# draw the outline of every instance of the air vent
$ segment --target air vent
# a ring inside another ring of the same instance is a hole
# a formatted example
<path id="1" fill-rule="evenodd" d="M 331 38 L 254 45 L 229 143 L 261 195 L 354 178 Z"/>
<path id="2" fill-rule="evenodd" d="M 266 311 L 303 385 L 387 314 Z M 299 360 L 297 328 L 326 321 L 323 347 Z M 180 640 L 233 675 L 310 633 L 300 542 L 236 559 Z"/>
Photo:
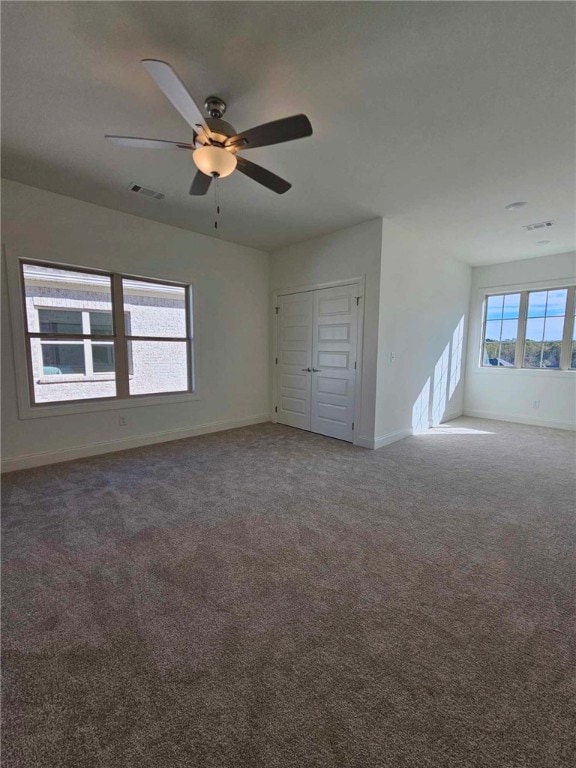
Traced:
<path id="1" fill-rule="evenodd" d="M 523 229 L 530 231 L 545 229 L 550 227 L 554 225 L 554 220 L 549 220 L 547 221 L 541 222 L 523 226 Z"/>
<path id="2" fill-rule="evenodd" d="M 129 185 L 129 190 L 138 194 L 154 199 L 161 200 L 165 198 L 164 194 L 137 184 L 133 183 Z"/>

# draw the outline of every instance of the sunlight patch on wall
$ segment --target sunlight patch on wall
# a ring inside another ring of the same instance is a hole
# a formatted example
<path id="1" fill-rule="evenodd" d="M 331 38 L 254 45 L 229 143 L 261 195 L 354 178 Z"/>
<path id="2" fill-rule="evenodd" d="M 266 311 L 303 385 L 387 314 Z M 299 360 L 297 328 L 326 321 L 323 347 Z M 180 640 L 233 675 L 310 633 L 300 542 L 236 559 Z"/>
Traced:
<path id="1" fill-rule="evenodd" d="M 432 425 L 435 426 L 440 423 L 445 411 L 446 407 L 450 354 L 450 343 L 448 343 L 444 349 L 435 367 L 433 382 L 432 413 Z"/>
<path id="2" fill-rule="evenodd" d="M 430 407 L 430 393 L 431 379 L 429 377 L 414 404 L 412 411 L 412 427 L 413 433 L 421 433 L 427 431 L 430 426 L 430 419 L 429 415 Z"/>
<path id="3" fill-rule="evenodd" d="M 464 336 L 465 316 L 463 315 L 460 319 L 436 364 L 433 373 L 426 381 L 413 405 L 412 414 L 412 430 L 414 434 L 426 432 L 432 427 L 436 427 L 442 422 L 449 405 L 459 386 L 462 376 L 462 366 L 464 347 Z"/>
<path id="4" fill-rule="evenodd" d="M 463 349 L 464 329 L 464 317 L 463 315 L 454 331 L 452 338 L 452 347 L 450 367 L 449 399 L 452 397 L 461 378 L 461 373 Z"/>

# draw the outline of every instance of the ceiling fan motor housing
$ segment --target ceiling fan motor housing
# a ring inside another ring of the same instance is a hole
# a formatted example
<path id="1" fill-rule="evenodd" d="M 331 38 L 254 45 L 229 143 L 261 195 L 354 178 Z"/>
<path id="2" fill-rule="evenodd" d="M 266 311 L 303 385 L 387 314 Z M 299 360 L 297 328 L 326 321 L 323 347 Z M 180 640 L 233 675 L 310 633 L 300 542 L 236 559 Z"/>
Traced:
<path id="1" fill-rule="evenodd" d="M 236 129 L 229 123 L 219 118 L 206 118 L 205 122 L 209 129 L 212 135 L 211 137 L 214 144 L 223 144 L 227 138 L 236 135 Z"/>

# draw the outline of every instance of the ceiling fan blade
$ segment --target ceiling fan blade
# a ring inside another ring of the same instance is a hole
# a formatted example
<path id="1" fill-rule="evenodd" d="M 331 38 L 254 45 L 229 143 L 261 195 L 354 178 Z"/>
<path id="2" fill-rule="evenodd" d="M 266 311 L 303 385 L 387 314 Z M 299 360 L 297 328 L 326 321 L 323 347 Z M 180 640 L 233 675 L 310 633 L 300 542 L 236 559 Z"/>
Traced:
<path id="1" fill-rule="evenodd" d="M 283 194 L 291 188 L 291 184 L 275 174 L 256 164 L 251 162 L 240 156 L 236 156 L 237 162 L 237 170 L 247 176 L 278 194 Z"/>
<path id="2" fill-rule="evenodd" d="M 105 135 L 105 139 L 118 146 L 123 146 L 132 148 L 169 149 L 180 149 L 193 150 L 195 145 L 183 142 L 176 142 L 161 140 L 133 137 L 109 135 Z"/>
<path id="3" fill-rule="evenodd" d="M 151 59 L 143 59 L 142 65 L 175 108 L 193 128 L 199 124 L 203 125 L 209 136 L 211 135 L 201 111 L 172 67 L 165 62 Z"/>
<path id="4" fill-rule="evenodd" d="M 208 176 L 200 171 L 198 171 L 194 179 L 190 188 L 189 194 L 195 196 L 204 195 L 207 193 L 212 181 L 212 177 Z"/>
<path id="5" fill-rule="evenodd" d="M 304 114 L 300 114 L 278 120 L 258 126 L 231 137 L 225 142 L 225 146 L 233 146 L 242 149 L 247 149 L 276 144 L 301 138 L 312 135 L 313 131 L 309 120 Z"/>

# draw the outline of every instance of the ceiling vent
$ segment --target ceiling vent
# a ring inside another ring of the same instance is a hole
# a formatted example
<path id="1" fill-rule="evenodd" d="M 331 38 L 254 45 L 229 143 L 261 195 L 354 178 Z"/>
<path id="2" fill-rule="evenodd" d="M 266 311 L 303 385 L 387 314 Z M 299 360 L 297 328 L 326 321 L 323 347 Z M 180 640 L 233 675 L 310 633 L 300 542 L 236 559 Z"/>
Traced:
<path id="1" fill-rule="evenodd" d="M 526 231 L 531 231 L 544 229 L 549 228 L 554 225 L 554 220 L 549 220 L 547 221 L 541 222 L 523 226 Z"/>
<path id="2" fill-rule="evenodd" d="M 131 183 L 128 188 L 131 191 L 140 195 L 158 200 L 163 200 L 166 196 L 162 193 L 142 186 L 134 183 Z"/>

